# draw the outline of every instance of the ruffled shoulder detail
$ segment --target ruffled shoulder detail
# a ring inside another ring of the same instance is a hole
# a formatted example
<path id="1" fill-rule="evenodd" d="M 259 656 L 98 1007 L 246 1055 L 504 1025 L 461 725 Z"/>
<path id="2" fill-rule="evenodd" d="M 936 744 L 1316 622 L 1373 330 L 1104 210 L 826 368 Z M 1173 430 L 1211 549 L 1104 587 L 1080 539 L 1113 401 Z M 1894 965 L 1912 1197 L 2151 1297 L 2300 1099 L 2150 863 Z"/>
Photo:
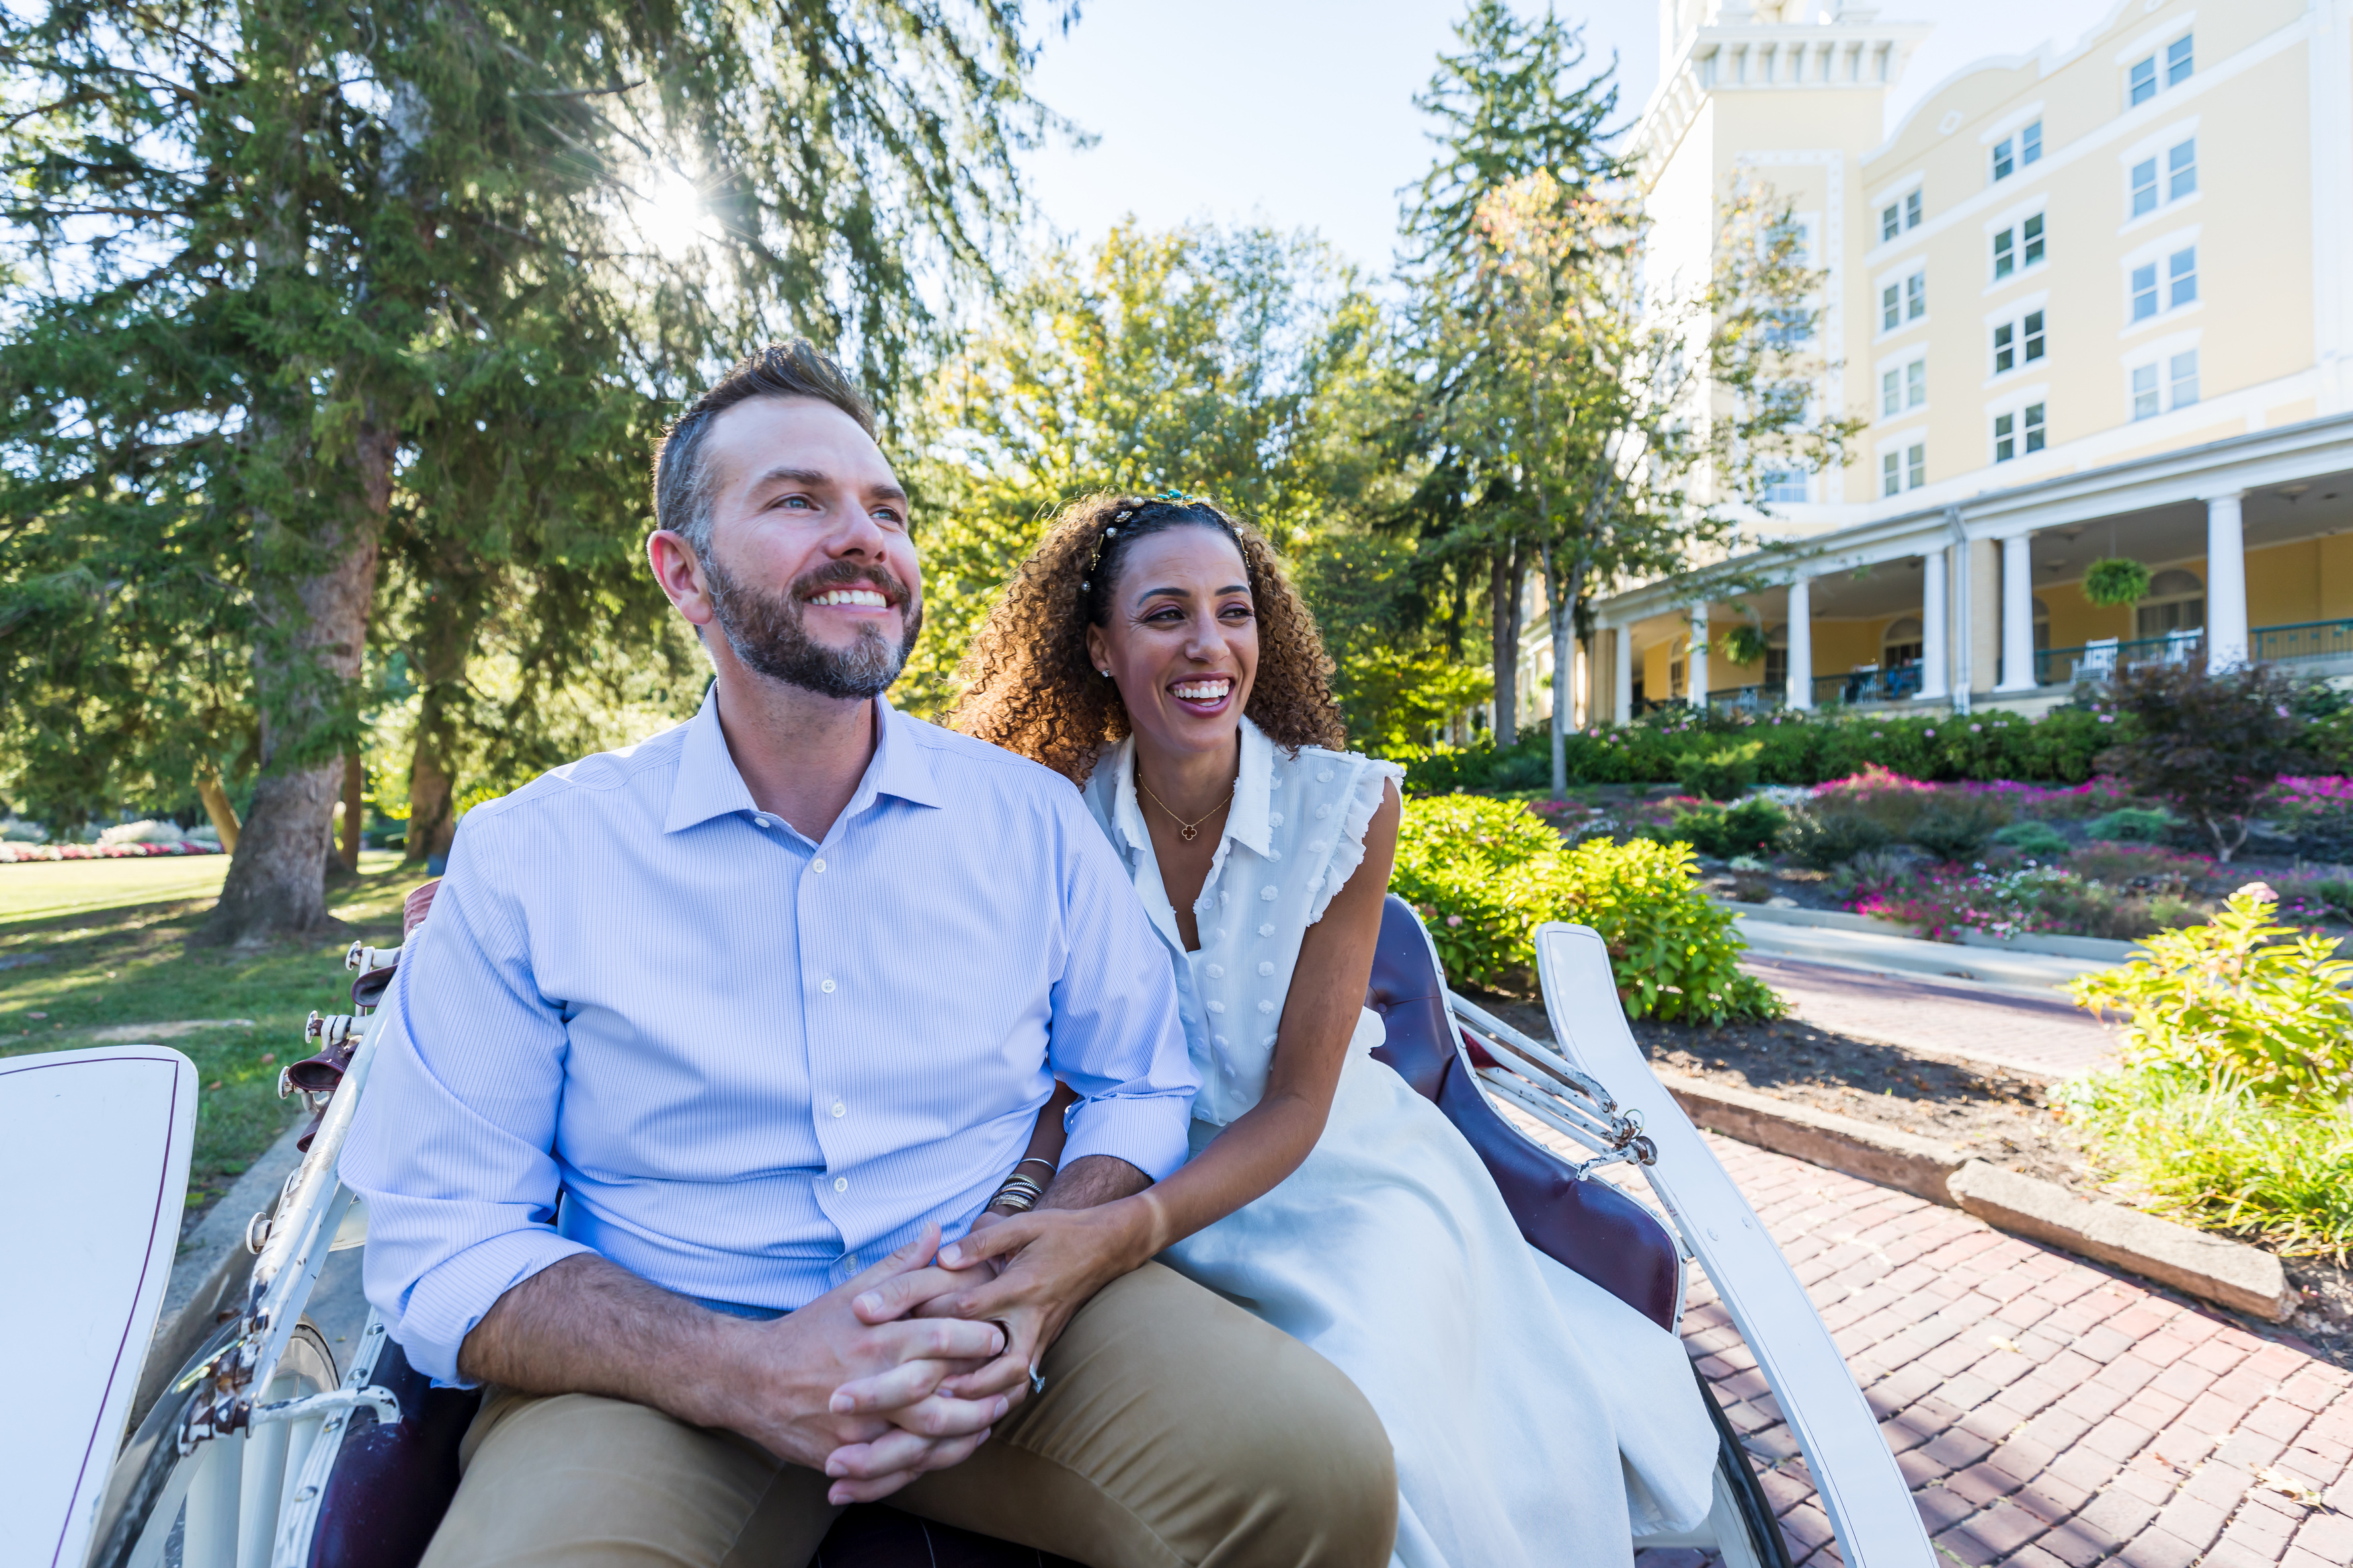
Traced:
<path id="1" fill-rule="evenodd" d="M 1324 753 L 1337 764 L 1345 763 L 1350 769 L 1335 779 L 1328 789 L 1316 792 L 1340 821 L 1330 840 L 1329 858 L 1317 873 L 1305 923 L 1314 925 L 1364 860 L 1366 830 L 1381 805 L 1388 784 L 1394 780 L 1401 794 L 1405 772 L 1401 765 L 1354 753 Z"/>

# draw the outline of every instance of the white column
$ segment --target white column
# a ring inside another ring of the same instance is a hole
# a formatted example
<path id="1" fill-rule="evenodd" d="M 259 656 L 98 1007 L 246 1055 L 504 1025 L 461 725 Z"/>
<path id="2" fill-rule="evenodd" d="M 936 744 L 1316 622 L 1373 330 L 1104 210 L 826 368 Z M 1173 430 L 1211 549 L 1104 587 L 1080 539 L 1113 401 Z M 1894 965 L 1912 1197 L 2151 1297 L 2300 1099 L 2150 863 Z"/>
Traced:
<path id="1" fill-rule="evenodd" d="M 1810 637 L 1810 580 L 1797 576 L 1788 584 L 1786 619 L 1787 654 L 1786 706 L 1796 709 L 1813 708 Z"/>
<path id="2" fill-rule="evenodd" d="M 2206 611 L 2207 668 L 2219 672 L 2248 662 L 2250 654 L 2242 521 L 2242 491 L 2208 498 Z"/>
<path id="3" fill-rule="evenodd" d="M 1633 720 L 1633 671 L 1634 655 L 1631 625 L 1616 626 L 1612 675 L 1612 710 L 1615 721 L 1627 724 Z"/>
<path id="4" fill-rule="evenodd" d="M 1996 689 L 2003 693 L 2033 690 L 2037 685 L 2033 643 L 2033 602 L 2031 557 L 2031 535 L 2021 534 L 2002 540 L 2000 622 L 2001 679 Z"/>
<path id="5" fill-rule="evenodd" d="M 1922 684 L 1916 698 L 1922 700 L 1941 700 L 1948 699 L 1947 674 L 1949 656 L 1947 571 L 1946 552 L 1940 547 L 1923 555 L 1923 622 Z"/>
<path id="6" fill-rule="evenodd" d="M 1708 688 L 1708 658 L 1706 645 L 1708 635 L 1708 606 L 1704 603 L 1692 607 L 1689 648 L 1686 663 L 1686 697 L 1691 706 L 1704 711 Z"/>

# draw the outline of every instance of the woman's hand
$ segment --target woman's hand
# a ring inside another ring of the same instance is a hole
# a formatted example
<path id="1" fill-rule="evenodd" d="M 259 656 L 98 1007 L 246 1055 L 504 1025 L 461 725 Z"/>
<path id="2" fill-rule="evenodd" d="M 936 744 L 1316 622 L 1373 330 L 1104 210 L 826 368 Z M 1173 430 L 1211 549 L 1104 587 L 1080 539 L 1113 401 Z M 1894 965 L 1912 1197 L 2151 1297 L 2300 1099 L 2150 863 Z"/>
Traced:
<path id="1" fill-rule="evenodd" d="M 1156 1212 L 1147 1194 L 1087 1208 L 1035 1210 L 979 1224 L 939 1257 L 940 1267 L 974 1274 L 972 1286 L 936 1296 L 915 1308 L 916 1315 L 997 1322 L 1008 1330 L 1011 1342 L 997 1362 L 943 1382 L 940 1392 L 954 1398 L 976 1399 L 1005 1393 L 1018 1402 L 1028 1392 L 1030 1373 L 1080 1308 L 1106 1284 L 1149 1260 L 1158 1249 Z M 860 1318 L 881 1322 L 897 1314 L 888 1283 L 853 1304 Z"/>

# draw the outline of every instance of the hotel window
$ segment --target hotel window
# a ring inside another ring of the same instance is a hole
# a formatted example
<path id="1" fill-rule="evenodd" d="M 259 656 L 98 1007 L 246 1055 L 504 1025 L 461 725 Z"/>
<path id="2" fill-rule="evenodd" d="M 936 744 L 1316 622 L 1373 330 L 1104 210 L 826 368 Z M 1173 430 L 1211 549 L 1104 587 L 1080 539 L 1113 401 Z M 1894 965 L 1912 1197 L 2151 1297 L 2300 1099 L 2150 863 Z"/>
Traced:
<path id="1" fill-rule="evenodd" d="M 2195 247 L 2191 247 L 2174 253 L 2168 259 L 2168 272 L 2169 289 L 2168 309 L 2177 308 L 2194 302 L 2198 298 Z"/>
<path id="2" fill-rule="evenodd" d="M 1802 503 L 1809 500 L 1808 476 L 1803 468 L 1766 470 L 1762 475 L 1763 499 L 1766 503 Z"/>
<path id="3" fill-rule="evenodd" d="M 2196 145 L 2194 136 L 2171 148 L 2168 154 L 2168 201 L 2177 201 L 2197 191 Z"/>
<path id="4" fill-rule="evenodd" d="M 2186 570 L 2173 569 L 2156 574 L 2150 581 L 2147 595 L 2136 608 L 2136 633 L 2139 638 L 2151 639 L 2179 632 L 2203 629 L 2204 587 L 2198 575 Z"/>
<path id="5" fill-rule="evenodd" d="M 2136 367 L 2131 371 L 2132 419 L 2138 420 L 2153 417 L 2160 412 L 2158 366 L 2152 363 Z"/>
<path id="6" fill-rule="evenodd" d="M 2039 160 L 2042 151 L 2042 128 L 2039 121 L 2027 126 L 2013 138 L 2006 138 L 1995 144 L 1992 153 L 1993 179 L 1997 182 L 2010 176 L 2015 170 Z"/>
<path id="7" fill-rule="evenodd" d="M 1899 451 L 1891 450 L 1883 455 L 1883 496 L 1894 497 L 1901 492 L 1902 456 Z"/>
<path id="8" fill-rule="evenodd" d="M 2022 451 L 2029 454 L 2044 449 L 2046 442 L 2045 423 L 2045 405 L 2037 403 L 2016 414 L 2006 413 L 1997 416 L 1994 422 L 1994 458 L 1996 462 L 2011 460 Z"/>
<path id="9" fill-rule="evenodd" d="M 2164 85 L 2169 88 L 2184 82 L 2194 71 L 2193 34 L 2186 34 L 2168 46 L 2164 53 Z M 2128 70 L 2128 104 L 2136 107 L 2154 97 L 2158 89 L 2158 60 L 2153 54 L 2132 65 Z"/>
<path id="10" fill-rule="evenodd" d="M 2167 64 L 2167 83 L 2168 87 L 2180 84 L 2192 73 L 2194 68 L 2193 35 L 2187 34 L 2168 46 L 2166 53 Z"/>
<path id="11" fill-rule="evenodd" d="M 2133 268 L 2130 277 L 2131 318 L 2135 322 L 2152 317 L 2158 313 L 2159 297 L 2157 278 L 2157 264 L 2151 263 Z"/>
<path id="12" fill-rule="evenodd" d="M 2128 99 L 2131 105 L 2137 106 L 2154 96 L 2157 89 L 2155 58 L 2153 56 L 2134 64 L 2130 68 L 2128 79 Z"/>
<path id="13" fill-rule="evenodd" d="M 1888 368 L 1882 376 L 1882 403 L 1883 417 L 1893 417 L 1906 409 L 1923 406 L 1926 402 L 1926 365 L 1924 357 L 1903 366 Z"/>
<path id="14" fill-rule="evenodd" d="M 1915 273 L 1905 280 L 1905 320 L 1916 321 L 1924 317 L 1926 311 L 1925 271 Z"/>
<path id="15" fill-rule="evenodd" d="M 1995 374 L 2007 373 L 2019 365 L 2043 359 L 2045 352 L 2044 311 L 2029 312 L 2021 321 L 2000 324 L 1993 329 L 1993 366 Z"/>
<path id="16" fill-rule="evenodd" d="M 2170 406 L 2177 408 L 2197 403 L 2199 399 L 2198 354 L 2194 349 L 2171 356 L 2168 365 L 2168 373 Z"/>
<path id="17" fill-rule="evenodd" d="M 1905 451 L 1907 489 L 1919 489 L 1925 484 L 1925 443 L 1915 443 L 1907 447 Z"/>
<path id="18" fill-rule="evenodd" d="M 1916 189 L 1907 194 L 1905 199 L 1905 226 L 1907 230 L 1917 227 L 1923 220 L 1923 192 Z"/>
<path id="19" fill-rule="evenodd" d="M 1881 216 L 1881 238 L 1883 242 L 1891 241 L 1896 238 L 1901 231 L 1900 216 L 1900 205 L 1892 204 L 1883 209 Z"/>
<path id="20" fill-rule="evenodd" d="M 2037 265 L 2045 258 L 2044 216 L 2038 214 L 2024 220 L 2021 225 L 1998 231 L 1993 237 L 1993 275 L 1996 280 L 2009 276 L 2021 268 Z"/>
<path id="21" fill-rule="evenodd" d="M 1897 329 L 1901 321 L 1900 285 L 1891 284 L 1883 289 L 1883 331 L 1892 331 Z"/>
<path id="22" fill-rule="evenodd" d="M 2153 157 L 2134 165 L 2130 173 L 2130 212 L 2136 218 L 2156 209 L 2158 199 L 2157 160 Z"/>

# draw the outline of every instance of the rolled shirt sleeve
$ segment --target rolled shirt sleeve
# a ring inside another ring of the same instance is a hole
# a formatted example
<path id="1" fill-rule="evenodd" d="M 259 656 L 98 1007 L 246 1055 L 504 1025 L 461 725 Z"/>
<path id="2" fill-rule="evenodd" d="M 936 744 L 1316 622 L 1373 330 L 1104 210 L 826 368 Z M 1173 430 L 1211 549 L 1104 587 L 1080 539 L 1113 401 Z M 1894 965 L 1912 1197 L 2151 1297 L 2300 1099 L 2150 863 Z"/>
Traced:
<path id="1" fill-rule="evenodd" d="M 340 1161 L 341 1178 L 367 1202 L 370 1227 L 364 1268 L 365 1292 L 415 1365 L 438 1383 L 470 1387 L 457 1368 L 461 1343 L 504 1292 L 564 1258 L 591 1249 L 557 1233 L 554 1226 L 562 1183 L 551 1149 L 563 1093 L 566 1037 L 561 1016 L 533 987 L 523 927 L 512 898 L 497 884 L 501 857 L 483 839 L 502 826 L 493 818 L 471 816 L 461 824 L 432 914 L 404 953 L 368 1081 Z"/>
<path id="2" fill-rule="evenodd" d="M 1166 953 L 1115 854 L 1073 794 L 1066 824 L 1065 910 L 1071 952 L 1061 980 L 1054 986 L 1050 1058 L 1056 1076 L 1082 1097 L 1070 1115 L 1063 1163 L 1092 1154 L 1115 1155 L 1159 1182 L 1186 1163 L 1193 1099 L 1199 1086 L 1178 1015 L 1178 997 Z"/>

